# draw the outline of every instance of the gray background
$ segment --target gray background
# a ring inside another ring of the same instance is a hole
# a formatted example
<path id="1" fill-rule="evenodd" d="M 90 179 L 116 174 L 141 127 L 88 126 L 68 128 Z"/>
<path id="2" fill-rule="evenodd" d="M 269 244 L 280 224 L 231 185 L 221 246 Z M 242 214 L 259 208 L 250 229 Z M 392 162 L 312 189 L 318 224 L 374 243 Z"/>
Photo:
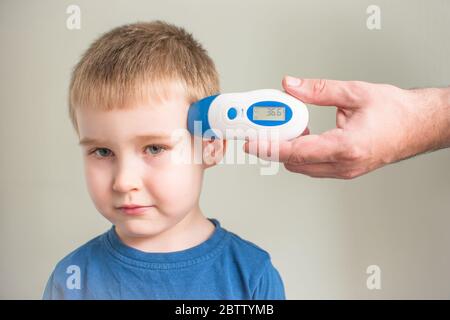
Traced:
<path id="1" fill-rule="evenodd" d="M 0 170 L 0 298 L 40 298 L 48 277 L 57 261 L 74 249 L 108 228 L 109 224 L 95 209 L 86 191 L 79 147 L 68 117 L 66 100 L 70 71 L 88 45 L 103 32 L 125 23 L 160 19 L 185 27 L 207 48 L 220 73 L 223 92 L 243 91 L 261 88 L 281 88 L 281 78 L 286 74 L 301 76 L 390 83 L 401 87 L 442 86 L 450 84 L 450 0 L 415 1 L 260 1 L 229 0 L 225 1 L 2 1 L 0 5 L 0 104 L 1 155 Z M 207 171 L 200 206 L 207 216 L 219 219 L 224 227 L 259 245 L 269 251 L 285 282 L 287 297 L 291 299 L 313 298 L 448 298 L 450 293 L 450 149 L 416 157 L 353 180 L 314 179 L 282 170 L 275 176 L 262 176 L 258 165 L 222 165 Z M 312 133 L 322 132 L 334 126 L 334 108 L 310 107 Z M 366 28 L 366 9 L 371 3 L 381 6 L 382 30 L 371 31 Z M 382 290 L 368 290 L 366 286 L 366 268 L 374 263 L 382 269 Z M 66 29 L 66 7 L 74 3 L 81 7 L 81 30 Z"/>

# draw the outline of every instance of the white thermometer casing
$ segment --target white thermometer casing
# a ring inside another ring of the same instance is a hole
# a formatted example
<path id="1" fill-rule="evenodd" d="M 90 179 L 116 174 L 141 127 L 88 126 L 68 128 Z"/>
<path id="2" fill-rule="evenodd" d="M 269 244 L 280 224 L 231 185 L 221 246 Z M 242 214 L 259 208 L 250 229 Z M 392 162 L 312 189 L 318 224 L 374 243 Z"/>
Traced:
<path id="1" fill-rule="evenodd" d="M 254 137 L 263 131 L 268 139 L 275 137 L 280 140 L 289 140 L 301 135 L 307 126 L 309 118 L 308 110 L 304 103 L 288 94 L 276 89 L 261 89 L 252 91 L 237 93 L 227 93 L 206 97 L 192 104 L 188 112 L 188 128 L 191 133 L 196 135 L 221 137 L 225 139 L 244 139 Z"/>

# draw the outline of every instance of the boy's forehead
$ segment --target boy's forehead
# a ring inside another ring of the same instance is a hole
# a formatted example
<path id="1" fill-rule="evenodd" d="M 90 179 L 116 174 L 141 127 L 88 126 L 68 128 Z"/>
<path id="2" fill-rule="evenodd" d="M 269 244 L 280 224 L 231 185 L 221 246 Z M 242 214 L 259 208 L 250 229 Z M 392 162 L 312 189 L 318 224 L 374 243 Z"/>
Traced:
<path id="1" fill-rule="evenodd" d="M 80 140 L 87 138 L 99 140 L 106 140 L 113 139 L 117 140 L 149 135 L 162 136 L 170 136 L 174 130 L 187 128 L 187 124 L 188 102 L 184 100 L 172 100 L 151 105 L 147 104 L 141 104 L 125 109 L 115 109 L 107 111 L 103 110 L 88 109 L 86 108 L 77 110 L 77 119 L 80 136 Z"/>

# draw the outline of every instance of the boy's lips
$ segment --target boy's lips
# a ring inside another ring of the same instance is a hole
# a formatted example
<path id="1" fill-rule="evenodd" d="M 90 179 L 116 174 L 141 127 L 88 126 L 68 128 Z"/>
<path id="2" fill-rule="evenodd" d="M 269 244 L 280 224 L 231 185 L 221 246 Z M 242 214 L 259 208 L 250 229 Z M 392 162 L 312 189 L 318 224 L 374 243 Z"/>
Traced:
<path id="1" fill-rule="evenodd" d="M 140 214 L 145 212 L 148 208 L 152 207 L 154 206 L 145 206 L 133 204 L 128 204 L 130 205 L 123 205 L 116 208 L 120 210 L 124 213 L 127 214 Z"/>
<path id="2" fill-rule="evenodd" d="M 150 207 L 146 205 L 130 204 L 125 204 L 127 205 L 122 205 L 118 207 L 116 207 L 120 209 L 124 208 L 128 209 L 129 208 L 144 207 Z"/>

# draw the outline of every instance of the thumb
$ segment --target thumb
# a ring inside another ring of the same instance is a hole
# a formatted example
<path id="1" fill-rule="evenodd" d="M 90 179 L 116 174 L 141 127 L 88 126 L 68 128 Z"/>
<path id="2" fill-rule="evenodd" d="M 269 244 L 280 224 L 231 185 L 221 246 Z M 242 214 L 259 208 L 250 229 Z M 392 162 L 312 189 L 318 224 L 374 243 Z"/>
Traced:
<path id="1" fill-rule="evenodd" d="M 344 151 L 348 145 L 345 141 L 342 129 L 334 129 L 325 132 L 320 135 L 309 135 L 301 136 L 289 141 L 278 141 L 274 143 L 270 141 L 260 141 L 254 140 L 246 142 L 244 146 L 244 151 L 257 156 L 262 159 L 283 162 L 295 165 L 330 162 L 336 162 Z"/>
<path id="2" fill-rule="evenodd" d="M 246 153 L 254 155 L 261 159 L 270 161 L 287 162 L 289 159 L 293 151 L 293 145 L 292 141 L 280 141 L 258 140 L 250 140 L 245 143 L 243 148 Z"/>
<path id="3" fill-rule="evenodd" d="M 244 152 L 254 155 L 260 158 L 265 160 L 283 162 L 287 162 L 291 156 L 294 150 L 294 146 L 296 139 L 290 140 L 273 141 L 267 140 L 251 140 L 245 142 L 243 148 Z M 300 137 L 309 135 L 311 130 L 307 127 L 301 135 Z"/>
<path id="4" fill-rule="evenodd" d="M 368 93 L 368 83 L 357 81 L 342 81 L 322 79 L 300 79 L 289 76 L 285 76 L 282 82 L 283 87 L 285 91 L 303 102 L 323 106 L 334 106 L 342 108 L 355 108 L 361 105 L 364 101 Z"/>

